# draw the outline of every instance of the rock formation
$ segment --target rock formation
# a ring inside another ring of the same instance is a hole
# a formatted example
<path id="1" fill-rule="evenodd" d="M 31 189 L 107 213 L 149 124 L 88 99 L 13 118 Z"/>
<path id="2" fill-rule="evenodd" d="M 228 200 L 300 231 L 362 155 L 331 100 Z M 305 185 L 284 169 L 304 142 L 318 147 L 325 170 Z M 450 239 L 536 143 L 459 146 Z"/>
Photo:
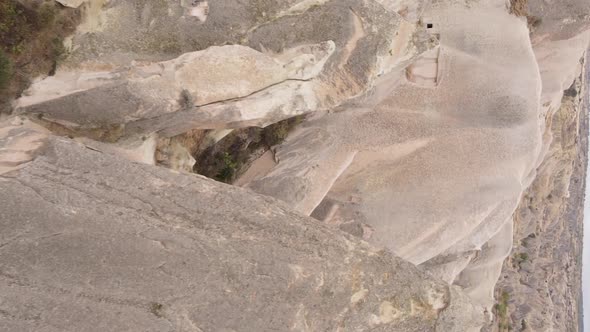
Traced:
<path id="1" fill-rule="evenodd" d="M 344 233 L 333 230 L 308 217 L 302 216 L 276 200 L 190 174 L 179 174 L 163 168 L 132 162 L 67 139 L 54 136 L 26 121 L 15 119 L 0 126 L 0 185 L 1 189 L 0 282 L 0 329 L 7 331 L 42 330 L 77 331 L 99 330 L 186 331 L 392 331 L 475 331 L 483 317 L 459 289 L 432 278 L 411 264 Z"/>
<path id="2" fill-rule="evenodd" d="M 584 178 L 587 162 L 588 106 L 581 101 L 587 95 L 579 78 L 564 95 L 560 109 L 553 115 L 548 125 L 553 138 L 545 159 L 538 169 L 536 179 L 525 193 L 514 216 L 514 248 L 503 268 L 503 272 L 496 287 L 498 295 L 507 294 L 508 300 L 506 317 L 499 317 L 500 325 L 522 331 L 578 331 L 578 312 L 581 288 L 581 273 Z"/>
<path id="3" fill-rule="evenodd" d="M 526 189 L 554 174 L 544 166 L 553 162 L 555 148 L 576 136 L 559 134 L 552 146 L 552 119 L 560 114 L 563 92 L 580 73 L 579 60 L 590 42 L 590 5 L 574 0 L 565 8 L 553 9 L 533 0 L 526 7 L 517 1 L 477 1 L 329 0 L 235 1 L 139 0 L 123 1 L 59 1 L 82 10 L 86 18 L 70 41 L 70 54 L 53 76 L 38 79 L 14 105 L 16 114 L 0 128 L 0 183 L 3 187 L 2 227 L 0 285 L 13 307 L 0 304 L 0 326 L 15 330 L 37 327 L 78 330 L 101 329 L 216 331 L 365 331 L 478 331 L 494 315 L 494 288 L 513 246 L 512 239 L 530 226 L 518 222 Z M 179 133 L 204 145 L 216 142 L 233 129 L 268 125 L 303 113 L 308 117 L 285 141 L 262 155 L 237 182 L 244 189 L 218 184 L 191 174 L 183 174 L 154 166 L 157 162 L 179 171 L 192 169 L 196 142 L 184 144 Z M 512 298 L 513 324 L 522 318 L 520 301 Z M 535 329 L 543 329 L 545 320 L 534 318 Z M 568 184 L 571 168 L 559 177 Z M 576 123 L 577 113 L 560 124 Z"/>
<path id="4" fill-rule="evenodd" d="M 204 23 L 183 15 L 179 7 L 184 2 L 157 0 L 147 2 L 137 1 L 113 4 L 104 14 L 104 22 L 92 32 L 86 32 L 74 37 L 75 46 L 69 62 L 54 76 L 35 83 L 15 105 L 20 114 L 40 114 L 45 119 L 75 128 L 100 128 L 111 125 L 126 125 L 124 136 L 143 135 L 155 132 L 167 137 L 174 136 L 192 129 L 232 128 L 256 125 L 264 126 L 295 115 L 332 108 L 370 89 L 379 75 L 400 71 L 421 53 L 433 47 L 437 42 L 422 26 L 405 21 L 396 13 L 384 10 L 378 3 L 355 0 L 325 2 L 320 6 L 308 1 L 299 2 L 289 1 L 265 4 L 254 2 L 221 1 L 210 7 L 208 18 Z M 164 50 L 166 54 L 158 54 L 165 37 L 176 36 L 174 48 Z M 98 41 L 105 44 L 99 57 L 95 54 Z M 183 53 L 184 48 L 203 51 Z M 155 62 L 152 60 L 176 57 L 167 61 Z M 242 12 L 243 17 L 232 17 L 237 12 Z M 121 21 L 131 25 L 123 29 Z M 227 43 L 240 43 L 246 46 L 231 45 Z"/>
<path id="5" fill-rule="evenodd" d="M 566 1 L 557 6 L 548 6 L 546 2 L 530 0 L 525 9 L 531 29 L 531 39 L 542 77 L 541 114 L 545 119 L 542 152 L 539 157 L 535 180 L 524 194 L 514 216 L 514 248 L 504 265 L 502 274 L 496 288 L 497 298 L 507 297 L 505 312 L 497 317 L 496 322 L 502 332 L 512 328 L 523 331 L 578 331 L 581 302 L 581 271 L 583 208 L 588 142 L 588 100 L 587 83 L 588 61 L 579 61 L 590 41 L 590 3 L 581 1 Z"/>

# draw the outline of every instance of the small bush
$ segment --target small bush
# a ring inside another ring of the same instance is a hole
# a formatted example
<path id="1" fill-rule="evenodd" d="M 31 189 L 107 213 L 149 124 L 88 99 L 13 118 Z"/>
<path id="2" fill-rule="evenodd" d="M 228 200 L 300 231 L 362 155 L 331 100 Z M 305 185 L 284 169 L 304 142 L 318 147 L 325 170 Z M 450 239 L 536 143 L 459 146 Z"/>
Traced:
<path id="1" fill-rule="evenodd" d="M 31 79 L 40 75 L 53 75 L 60 61 L 62 61 L 66 52 L 62 42 L 64 37 L 73 33 L 81 17 L 81 10 L 61 6 L 53 1 L 38 1 L 0 0 L 0 48 L 4 53 L 0 59 L 0 113 L 11 113 L 10 101 L 20 96 L 22 92 L 29 86 Z"/>
<path id="2" fill-rule="evenodd" d="M 6 87 L 10 80 L 12 76 L 12 64 L 10 60 L 6 54 L 5 55 L 4 51 L 0 50 L 0 89 L 2 89 Z"/>
<path id="3" fill-rule="evenodd" d="M 150 302 L 149 309 L 150 313 L 151 313 L 157 317 L 160 318 L 164 317 L 163 316 L 163 306 L 161 303 L 153 302 L 151 304 Z"/>
<path id="4" fill-rule="evenodd" d="M 529 257 L 527 253 L 519 253 L 514 255 L 514 266 L 516 266 L 517 265 L 520 269 L 522 264 L 523 263 L 529 260 Z"/>
<path id="5" fill-rule="evenodd" d="M 56 60 L 54 61 L 62 60 L 66 54 L 66 49 L 63 43 L 63 38 L 59 37 L 55 37 L 51 39 L 51 53 L 50 53 L 48 58 Z"/>
<path id="6" fill-rule="evenodd" d="M 502 293 L 498 303 L 494 307 L 498 321 L 498 326 L 501 331 L 512 330 L 512 328 L 508 318 L 508 303 L 510 296 L 508 292 L 504 291 Z"/>
<path id="7" fill-rule="evenodd" d="M 238 167 L 238 164 L 229 153 L 226 152 L 220 155 L 223 166 L 219 172 L 215 177 L 220 181 L 228 183 L 232 181 L 236 171 Z"/>

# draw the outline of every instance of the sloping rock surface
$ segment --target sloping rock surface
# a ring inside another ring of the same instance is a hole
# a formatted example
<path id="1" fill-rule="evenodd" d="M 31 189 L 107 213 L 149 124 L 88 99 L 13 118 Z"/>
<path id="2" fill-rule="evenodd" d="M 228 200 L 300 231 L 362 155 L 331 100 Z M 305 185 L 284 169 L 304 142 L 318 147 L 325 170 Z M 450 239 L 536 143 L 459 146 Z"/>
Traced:
<path id="1" fill-rule="evenodd" d="M 399 72 L 420 54 L 436 45 L 436 38 L 426 32 L 421 25 L 407 22 L 375 1 L 345 0 L 315 1 L 244 1 L 223 0 L 209 3 L 206 22 L 186 14 L 182 1 L 136 1 L 109 2 L 98 14 L 88 10 L 87 22 L 100 18 L 95 26 L 80 29 L 73 38 L 71 56 L 55 76 L 35 83 L 15 105 L 19 113 L 39 116 L 72 128 L 103 128 L 112 124 L 128 125 L 125 135 L 157 133 L 169 137 L 194 129 L 233 128 L 249 126 L 265 126 L 296 115 L 332 108 L 365 92 L 372 87 L 379 76 L 391 72 Z"/>
<path id="2" fill-rule="evenodd" d="M 431 22 L 440 36 L 439 52 L 427 53 L 407 70 L 411 72 L 395 84 L 389 81 L 390 91 L 377 91 L 356 104 L 320 118 L 314 118 L 291 135 L 276 151 L 277 165 L 267 175 L 253 181 L 248 186 L 254 190 L 284 200 L 300 211 L 364 238 L 377 245 L 387 247 L 402 257 L 429 270 L 450 283 L 461 284 L 483 309 L 490 311 L 493 304 L 493 290 L 504 260 L 511 248 L 511 217 L 521 195 L 532 179 L 531 173 L 541 148 L 541 126 L 538 113 L 541 79 L 525 22 L 507 12 L 503 2 L 485 2 L 465 4 L 443 0 L 427 8 L 422 17 L 423 22 Z M 480 22 L 493 22 L 503 29 L 491 29 Z M 412 81 L 418 75 L 424 79 Z"/>
<path id="3" fill-rule="evenodd" d="M 72 40 L 71 55 L 54 76 L 37 82 L 17 104 L 19 113 L 34 118 L 54 131 L 117 141 L 117 147 L 84 140 L 85 147 L 148 163 L 167 157 L 178 168 L 190 168 L 194 161 L 183 146 L 172 146 L 155 157 L 153 151 L 163 140 L 193 129 L 219 129 L 206 135 L 223 136 L 233 127 L 264 126 L 294 115 L 315 112 L 277 148 L 265 168 L 253 163 L 250 178 L 241 182 L 251 190 L 282 200 L 289 208 L 322 221 L 337 230 L 320 229 L 350 243 L 358 243 L 338 233 L 347 232 L 393 252 L 450 285 L 449 295 L 457 285 L 480 313 L 493 311 L 494 287 L 512 247 L 513 214 L 545 157 L 552 152 L 550 123 L 562 101 L 562 94 L 578 74 L 578 61 L 590 39 L 587 1 L 571 0 L 553 11 L 539 0 L 529 2 L 529 21 L 514 14 L 503 0 L 485 1 L 326 0 L 238 1 L 93 0 L 84 5 L 86 19 Z M 378 294 L 371 316 L 355 306 L 373 291 L 356 285 L 348 296 L 361 315 L 348 318 L 354 312 L 337 301 L 326 305 L 326 322 L 321 322 L 310 304 L 276 291 L 276 302 L 285 302 L 286 311 L 256 307 L 252 312 L 271 315 L 294 329 L 313 330 L 336 327 L 353 330 L 397 324 L 400 329 L 432 329 L 452 320 L 465 331 L 473 327 L 436 299 L 423 304 L 410 295 L 402 295 L 404 306 Z M 70 155 L 59 139 L 47 138 L 56 151 L 53 161 L 42 164 L 47 155 L 26 152 L 27 143 L 36 151 L 40 134 L 22 135 L 10 129 L 10 140 L 26 142 L 7 154 L 3 168 L 36 183 L 60 183 L 42 172 L 26 173 L 43 167 L 67 174 L 83 173 L 97 164 L 107 168 L 102 177 L 124 178 L 124 173 L 111 173 L 102 159 L 70 171 L 77 163 L 59 162 Z M 194 207 L 190 191 L 177 182 L 169 184 L 154 173 L 164 188 L 147 187 L 155 198 L 134 193 L 132 203 L 155 212 L 155 220 L 193 220 Z M 101 203 L 108 192 L 129 193 L 125 186 L 147 188 L 132 179 L 151 167 L 134 165 L 130 177 L 114 185 L 82 177 Z M 277 248 L 272 241 L 251 251 L 237 246 L 219 256 L 232 261 L 234 251 L 249 258 Z M 287 266 L 300 280 L 320 275 L 318 264 Z M 237 210 L 212 204 L 237 220 L 256 203 L 247 200 L 236 203 Z M 153 300 L 152 310 L 173 322 L 180 320 L 163 309 L 174 305 Z M 363 268 L 373 277 L 366 284 L 384 286 L 375 276 L 383 272 L 370 264 Z M 81 205 L 66 187 L 80 188 L 75 181 L 63 187 L 67 204 Z M 211 237 L 233 234 L 223 220 Z M 163 202 L 167 199 L 186 210 L 181 217 Z M 106 208 L 88 214 L 102 223 L 102 215 L 118 209 Z M 246 302 L 231 299 L 221 304 L 244 306 Z M 350 259 L 333 263 L 340 269 L 347 269 Z M 195 293 L 209 303 L 215 299 L 206 293 Z M 286 235 L 280 232 L 268 237 L 280 242 Z M 174 275 L 162 261 L 158 269 Z M 335 284 L 358 285 L 350 279 Z M 191 323 L 209 319 L 196 315 Z M 249 234 L 239 240 L 260 239 Z M 196 305 L 193 301 L 174 314 Z M 220 190 L 215 200 L 226 200 Z M 405 326 L 414 318 L 422 323 Z M 224 284 L 226 293 L 237 292 Z M 236 288 L 247 291 L 250 284 Z M 340 252 L 329 257 L 347 256 Z M 69 206 L 58 211 L 67 214 Z"/>
<path id="4" fill-rule="evenodd" d="M 370 331 L 475 331 L 482 317 L 459 290 L 435 279 L 386 251 L 379 251 L 352 237 L 330 229 L 289 209 L 275 200 L 189 174 L 179 174 L 166 169 L 127 161 L 67 139 L 55 137 L 29 123 L 13 119 L 12 124 L 4 124 L 0 129 L 0 295 L 0 330 L 87 331 Z"/>
<path id="5" fill-rule="evenodd" d="M 584 193 L 585 183 L 584 177 L 587 164 L 588 134 L 588 116 L 587 91 L 579 77 L 564 95 L 561 107 L 553 116 L 548 126 L 552 134 L 552 141 L 546 157 L 538 169 L 536 179 L 525 193 L 514 216 L 514 247 L 509 258 L 504 264 L 502 274 L 496 287 L 498 298 L 505 292 L 509 297 L 506 317 L 501 317 L 497 322 L 524 331 L 578 331 L 580 302 L 581 298 L 582 237 Z"/>

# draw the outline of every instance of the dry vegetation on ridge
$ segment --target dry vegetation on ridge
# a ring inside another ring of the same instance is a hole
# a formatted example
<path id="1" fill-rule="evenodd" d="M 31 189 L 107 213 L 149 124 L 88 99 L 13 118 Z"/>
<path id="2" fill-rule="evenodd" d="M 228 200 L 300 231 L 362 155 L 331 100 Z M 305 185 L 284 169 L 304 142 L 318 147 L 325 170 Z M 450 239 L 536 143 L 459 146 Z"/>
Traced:
<path id="1" fill-rule="evenodd" d="M 64 54 L 63 39 L 73 33 L 80 19 L 80 12 L 75 9 L 63 7 L 55 1 L 4 0 L 0 2 L 0 113 L 10 113 L 10 101 L 18 96 L 29 86 L 32 79 L 39 75 L 52 75 L 56 69 L 57 63 Z"/>

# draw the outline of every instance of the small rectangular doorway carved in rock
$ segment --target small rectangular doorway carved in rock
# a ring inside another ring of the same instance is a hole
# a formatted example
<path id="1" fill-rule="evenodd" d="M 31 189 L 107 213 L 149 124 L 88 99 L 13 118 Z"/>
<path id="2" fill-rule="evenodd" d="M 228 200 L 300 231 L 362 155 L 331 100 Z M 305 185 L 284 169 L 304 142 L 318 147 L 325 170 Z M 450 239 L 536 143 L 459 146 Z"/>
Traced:
<path id="1" fill-rule="evenodd" d="M 433 28 L 433 24 L 431 23 L 427 23 L 426 25 L 427 29 L 429 29 Z"/>

